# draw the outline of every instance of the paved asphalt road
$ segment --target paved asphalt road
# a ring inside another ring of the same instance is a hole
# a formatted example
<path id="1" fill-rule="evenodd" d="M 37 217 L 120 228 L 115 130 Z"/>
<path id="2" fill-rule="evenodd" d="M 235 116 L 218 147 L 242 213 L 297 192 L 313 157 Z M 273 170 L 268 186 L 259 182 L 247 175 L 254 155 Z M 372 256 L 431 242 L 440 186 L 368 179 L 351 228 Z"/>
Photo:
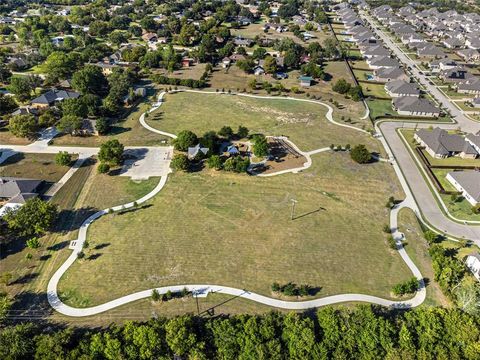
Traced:
<path id="1" fill-rule="evenodd" d="M 370 16 L 361 12 L 360 14 L 372 28 L 374 32 L 390 49 L 401 62 L 409 67 L 411 72 L 435 99 L 445 108 L 449 110 L 451 115 L 462 129 L 464 131 L 477 133 L 476 132 L 480 131 L 480 123 L 473 121 L 464 115 L 461 110 L 454 105 L 443 93 L 430 83 L 426 75 L 422 72 L 420 70 L 412 59 L 405 55 L 403 51 L 390 39 L 390 37 L 381 30 L 377 28 Z"/>

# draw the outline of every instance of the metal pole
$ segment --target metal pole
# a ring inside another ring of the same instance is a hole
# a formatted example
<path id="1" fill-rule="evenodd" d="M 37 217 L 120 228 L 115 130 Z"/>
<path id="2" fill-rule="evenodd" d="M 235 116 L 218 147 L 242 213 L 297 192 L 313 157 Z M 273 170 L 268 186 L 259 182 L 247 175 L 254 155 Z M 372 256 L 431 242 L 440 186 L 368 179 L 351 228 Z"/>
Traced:
<path id="1" fill-rule="evenodd" d="M 297 201 L 293 199 L 291 199 L 292 203 L 291 216 L 291 220 L 293 220 L 294 219 L 295 205 Z"/>

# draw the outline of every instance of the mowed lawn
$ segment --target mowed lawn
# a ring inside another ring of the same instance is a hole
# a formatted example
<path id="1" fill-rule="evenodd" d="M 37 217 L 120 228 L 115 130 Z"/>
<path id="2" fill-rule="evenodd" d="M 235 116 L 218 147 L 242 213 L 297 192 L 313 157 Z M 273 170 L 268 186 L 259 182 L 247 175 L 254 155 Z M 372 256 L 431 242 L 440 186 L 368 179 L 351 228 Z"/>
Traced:
<path id="1" fill-rule="evenodd" d="M 370 135 L 329 123 L 325 117 L 326 109 L 323 105 L 283 99 L 256 99 L 233 95 L 183 93 L 167 94 L 164 103 L 157 112 L 151 114 L 147 121 L 152 127 L 165 131 L 175 133 L 188 129 L 200 136 L 210 130 L 218 131 L 223 126 L 231 126 L 234 131 L 241 125 L 248 127 L 252 133 L 259 132 L 268 135 L 286 135 L 298 146 L 303 150 L 307 151 L 336 144 L 344 145 L 348 143 L 353 145 L 360 143 L 366 144 L 373 151 L 379 151 L 379 144 Z"/>
<path id="2" fill-rule="evenodd" d="M 49 182 L 56 182 L 61 179 L 64 174 L 69 170 L 68 166 L 57 165 L 55 161 L 55 154 L 18 153 L 8 158 L 0 167 L 0 176 L 11 177 L 29 178 L 43 180 Z M 72 165 L 75 158 L 78 156 L 74 156 L 73 158 Z"/>
<path id="3" fill-rule="evenodd" d="M 270 288 L 273 281 L 304 283 L 321 288 L 318 297 L 342 293 L 357 292 L 389 297 L 391 286 L 412 276 L 397 253 L 389 249 L 382 228 L 388 220 L 388 212 L 384 205 L 390 195 L 401 198 L 396 181 L 389 165 L 382 163 L 361 166 L 352 162 L 348 155 L 344 153 L 314 155 L 313 167 L 303 173 L 267 178 L 254 177 L 205 170 L 197 173 L 176 173 L 171 176 L 162 192 L 152 199 L 150 207 L 120 215 L 106 215 L 91 225 L 89 231 L 86 258 L 91 256 L 95 259 L 76 261 L 60 281 L 59 292 L 68 304 L 76 306 L 91 306 L 137 291 L 164 285 L 199 283 L 227 285 L 271 295 Z M 291 198 L 298 201 L 294 220 L 290 220 Z"/>

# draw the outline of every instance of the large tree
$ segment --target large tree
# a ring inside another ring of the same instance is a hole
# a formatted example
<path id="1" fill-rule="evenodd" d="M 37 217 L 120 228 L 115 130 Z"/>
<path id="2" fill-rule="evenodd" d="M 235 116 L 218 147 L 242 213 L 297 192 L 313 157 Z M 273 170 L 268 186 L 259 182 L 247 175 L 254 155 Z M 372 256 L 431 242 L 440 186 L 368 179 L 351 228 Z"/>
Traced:
<path id="1" fill-rule="evenodd" d="M 121 164 L 123 159 L 123 155 L 124 147 L 117 139 L 109 140 L 101 145 L 98 157 L 100 161 L 108 164 L 113 166 L 117 166 Z"/>
<path id="2" fill-rule="evenodd" d="M 187 151 L 189 146 L 190 147 L 195 146 L 198 142 L 198 138 L 196 134 L 191 131 L 187 130 L 182 130 L 184 131 L 180 131 L 176 139 L 173 141 L 175 149 L 181 151 Z"/>
<path id="3" fill-rule="evenodd" d="M 27 77 L 21 76 L 16 76 L 11 78 L 10 83 L 7 87 L 8 90 L 15 95 L 18 100 L 23 102 L 30 99 L 33 88 L 32 83 Z"/>
<path id="4" fill-rule="evenodd" d="M 107 81 L 101 70 L 98 66 L 90 65 L 86 65 L 84 68 L 74 73 L 72 79 L 72 87 L 83 94 L 88 94 L 88 93 L 100 95 L 108 85 Z"/>
<path id="5" fill-rule="evenodd" d="M 36 134 L 37 128 L 37 123 L 33 115 L 27 114 L 22 115 L 16 115 L 10 118 L 8 127 L 10 131 L 14 136 L 21 137 L 32 138 Z"/>
<path id="6" fill-rule="evenodd" d="M 58 130 L 59 130 L 65 133 L 70 133 L 70 134 L 77 130 L 80 130 L 82 126 L 82 118 L 78 116 L 74 115 L 64 115 L 60 120 L 56 126 Z"/>
<path id="7" fill-rule="evenodd" d="M 41 235 L 50 230 L 54 222 L 57 215 L 57 206 L 53 203 L 44 201 L 37 197 L 27 200 L 23 206 L 16 210 L 8 212 L 3 218 L 7 223 L 9 228 L 21 236 Z"/>
<path id="8" fill-rule="evenodd" d="M 350 153 L 351 157 L 354 161 L 358 163 L 363 164 L 371 162 L 372 158 L 372 156 L 370 152 L 366 149 L 365 145 L 361 144 L 360 144 L 352 148 Z"/>

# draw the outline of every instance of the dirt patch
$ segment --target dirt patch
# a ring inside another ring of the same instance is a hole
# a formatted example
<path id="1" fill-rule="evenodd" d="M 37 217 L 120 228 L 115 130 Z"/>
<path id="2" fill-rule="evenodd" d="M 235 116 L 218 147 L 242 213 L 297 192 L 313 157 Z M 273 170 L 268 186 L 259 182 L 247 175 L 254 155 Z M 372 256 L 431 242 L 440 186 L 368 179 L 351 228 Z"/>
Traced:
<path id="1" fill-rule="evenodd" d="M 258 169 L 257 174 L 269 174 L 281 171 L 303 167 L 307 160 L 307 158 L 294 149 L 289 143 L 281 139 L 268 138 L 270 156 L 263 166 Z"/>

